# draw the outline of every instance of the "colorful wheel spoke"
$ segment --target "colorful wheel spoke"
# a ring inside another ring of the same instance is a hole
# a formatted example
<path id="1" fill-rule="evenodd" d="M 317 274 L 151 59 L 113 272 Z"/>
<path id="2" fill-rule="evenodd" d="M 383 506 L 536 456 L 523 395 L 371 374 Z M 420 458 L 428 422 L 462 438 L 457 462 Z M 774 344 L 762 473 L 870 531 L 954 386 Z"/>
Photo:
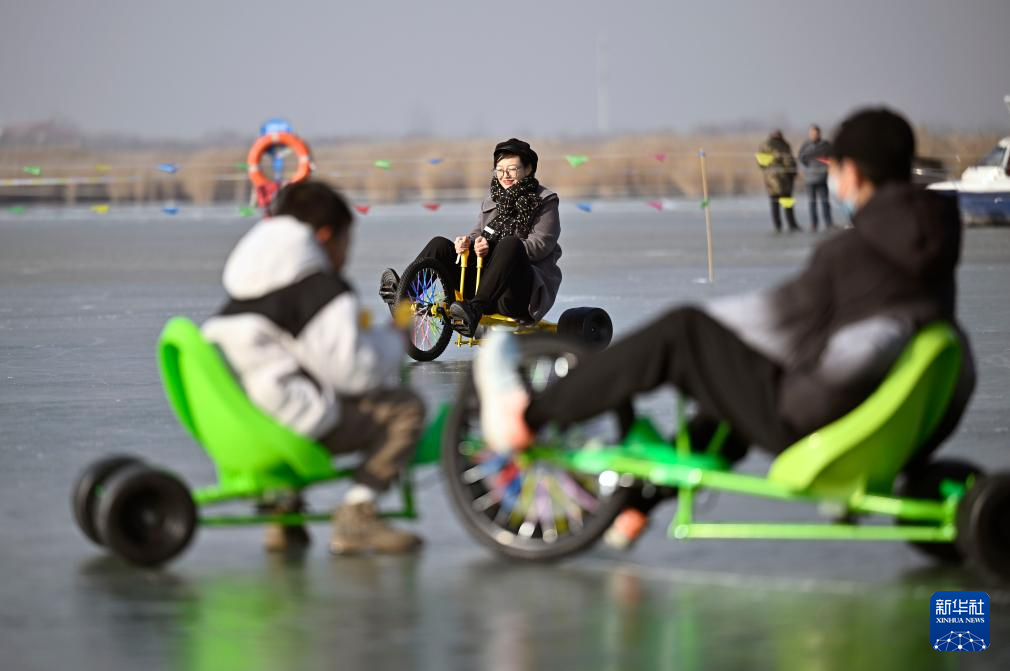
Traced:
<path id="1" fill-rule="evenodd" d="M 458 429 L 453 471 L 454 487 L 464 487 L 465 515 L 498 547 L 507 548 L 510 556 L 534 555 L 559 556 L 582 544 L 598 539 L 627 499 L 627 491 L 616 486 L 606 487 L 597 477 L 569 471 L 558 463 L 527 454 L 502 456 L 483 445 L 476 402 L 463 401 L 466 409 Z M 564 431 L 547 430 L 538 439 L 540 444 L 559 450 L 582 449 L 594 443 L 613 444 L 621 435 L 622 419 L 609 415 L 600 421 L 582 422 Z M 538 394 L 566 375 L 570 367 L 578 363 L 578 354 L 549 350 L 523 360 L 519 372 L 533 394 Z M 426 302 L 439 298 L 437 291 L 423 295 Z"/>
<path id="2" fill-rule="evenodd" d="M 567 472 L 559 472 L 559 481 L 562 488 L 571 499 L 577 502 L 580 507 L 589 512 L 593 512 L 597 505 L 598 501 Z"/>

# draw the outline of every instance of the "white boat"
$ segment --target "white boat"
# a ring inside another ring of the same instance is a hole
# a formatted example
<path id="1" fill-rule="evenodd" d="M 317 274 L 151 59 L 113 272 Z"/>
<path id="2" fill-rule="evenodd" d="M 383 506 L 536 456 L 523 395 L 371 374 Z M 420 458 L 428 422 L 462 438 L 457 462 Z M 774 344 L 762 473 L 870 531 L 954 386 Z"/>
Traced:
<path id="1" fill-rule="evenodd" d="M 980 161 L 963 172 L 960 180 L 935 183 L 928 186 L 929 189 L 956 192 L 963 220 L 966 225 L 1010 225 L 1010 136 L 1002 138 L 993 149 Z M 1004 99 L 1010 109 L 1010 95 Z"/>

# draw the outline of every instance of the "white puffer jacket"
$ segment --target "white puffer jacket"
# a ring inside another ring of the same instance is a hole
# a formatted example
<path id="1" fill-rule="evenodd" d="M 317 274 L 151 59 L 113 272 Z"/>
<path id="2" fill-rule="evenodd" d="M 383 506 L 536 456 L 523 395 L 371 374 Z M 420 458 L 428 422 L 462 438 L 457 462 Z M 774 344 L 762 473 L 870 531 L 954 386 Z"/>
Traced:
<path id="1" fill-rule="evenodd" d="M 203 325 L 204 336 L 219 346 L 253 403 L 282 423 L 303 435 L 318 439 L 340 423 L 338 397 L 358 395 L 377 388 L 396 385 L 403 352 L 402 336 L 391 328 L 371 328 L 350 285 L 332 267 L 323 249 L 315 242 L 311 227 L 288 216 L 260 220 L 238 243 L 225 264 L 223 283 L 230 299 L 218 314 Z"/>

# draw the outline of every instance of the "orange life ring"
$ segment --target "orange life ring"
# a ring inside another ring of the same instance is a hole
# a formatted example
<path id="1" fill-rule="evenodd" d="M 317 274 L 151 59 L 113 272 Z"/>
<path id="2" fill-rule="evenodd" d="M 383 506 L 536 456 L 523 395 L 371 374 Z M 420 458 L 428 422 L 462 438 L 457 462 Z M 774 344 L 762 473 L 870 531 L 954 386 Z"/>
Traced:
<path id="1" fill-rule="evenodd" d="M 279 145 L 288 146 L 298 157 L 299 162 L 296 172 L 288 183 L 297 183 L 308 178 L 312 170 L 311 156 L 308 146 L 302 139 L 290 132 L 272 132 L 258 138 L 250 149 L 247 157 L 248 173 L 250 179 L 255 187 L 262 188 L 274 184 L 260 170 L 259 163 L 265 153 L 272 147 Z"/>

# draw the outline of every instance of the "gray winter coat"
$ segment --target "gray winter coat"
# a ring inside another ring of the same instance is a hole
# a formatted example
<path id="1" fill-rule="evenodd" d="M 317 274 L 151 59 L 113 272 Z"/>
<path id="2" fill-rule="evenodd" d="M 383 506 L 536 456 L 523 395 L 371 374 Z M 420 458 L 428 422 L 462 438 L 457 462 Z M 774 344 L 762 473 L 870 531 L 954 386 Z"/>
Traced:
<path id="1" fill-rule="evenodd" d="M 809 184 L 820 184 L 827 182 L 828 166 L 819 159 L 826 159 L 830 157 L 831 145 L 827 140 L 821 139 L 816 141 L 808 140 L 801 146 L 798 156 L 799 162 L 803 167 L 804 180 Z"/>
<path id="2" fill-rule="evenodd" d="M 534 279 L 529 308 L 530 316 L 537 321 L 544 317 L 554 304 L 562 279 L 562 273 L 557 260 L 563 255 L 558 240 L 560 234 L 559 199 L 556 193 L 541 185 L 537 194 L 542 201 L 540 208 L 533 217 L 531 230 L 528 236 L 523 242 L 534 271 Z M 477 224 L 468 237 L 473 240 L 485 234 L 484 229 L 497 214 L 497 205 L 489 193 L 483 201 Z"/>

